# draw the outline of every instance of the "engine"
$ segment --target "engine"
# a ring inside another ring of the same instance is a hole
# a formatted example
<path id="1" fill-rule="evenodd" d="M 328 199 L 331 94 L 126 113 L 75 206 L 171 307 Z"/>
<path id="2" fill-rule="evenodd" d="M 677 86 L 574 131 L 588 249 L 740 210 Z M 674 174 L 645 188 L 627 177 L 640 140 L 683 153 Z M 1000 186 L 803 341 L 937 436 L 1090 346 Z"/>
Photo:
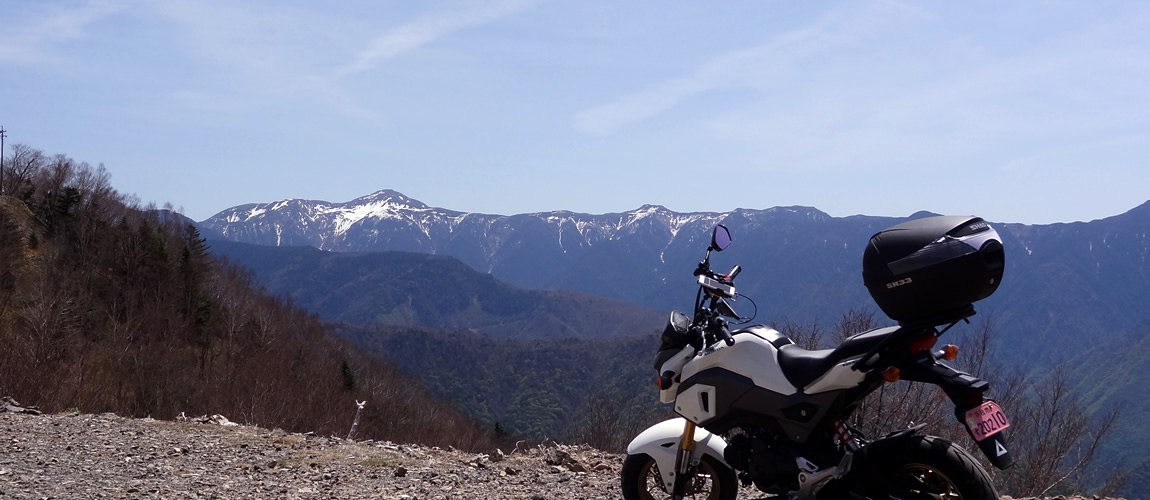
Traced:
<path id="1" fill-rule="evenodd" d="M 766 493 L 779 494 L 799 489 L 797 479 L 799 470 L 795 460 L 798 455 L 787 442 L 783 442 L 765 431 L 736 429 L 727 436 L 728 444 L 724 452 L 724 461 L 740 472 L 739 478 L 745 484 L 753 482 L 758 489 Z"/>

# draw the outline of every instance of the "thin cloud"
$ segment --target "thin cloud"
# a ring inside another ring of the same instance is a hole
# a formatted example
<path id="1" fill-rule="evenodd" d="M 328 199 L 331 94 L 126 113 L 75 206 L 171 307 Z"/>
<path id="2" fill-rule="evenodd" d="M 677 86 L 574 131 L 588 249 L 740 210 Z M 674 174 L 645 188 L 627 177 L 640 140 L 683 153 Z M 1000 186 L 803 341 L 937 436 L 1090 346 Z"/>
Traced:
<path id="1" fill-rule="evenodd" d="M 54 7 L 43 11 L 29 12 L 19 12 L 18 8 L 6 9 L 4 26 L 9 27 L 9 31 L 0 34 L 0 61 L 19 62 L 23 63 L 36 62 L 51 58 L 50 51 L 52 45 L 63 42 L 82 39 L 88 36 L 88 27 L 124 9 L 124 3 L 110 0 L 96 0 L 68 10 Z"/>
<path id="2" fill-rule="evenodd" d="M 459 12 L 439 13 L 427 16 L 391 30 L 378 37 L 355 55 L 353 61 L 337 70 L 335 76 L 341 77 L 369 71 L 382 62 L 437 40 L 459 30 L 489 22 L 520 10 L 531 4 L 531 0 L 512 0 L 499 2 L 478 4 L 476 8 Z"/>
<path id="3" fill-rule="evenodd" d="M 1049 165 L 1079 161 L 1081 157 L 1065 152 L 1089 150 L 1100 158 L 1129 145 L 1117 146 L 1111 142 L 1113 137 L 1124 137 L 1122 144 L 1145 144 L 1139 140 L 1148 136 L 1147 102 L 1140 97 L 1150 81 L 1150 66 L 1140 59 L 1150 45 L 1150 40 L 1140 28 L 1150 17 L 1149 9 L 1094 23 L 1055 38 L 1039 40 L 1017 52 L 989 52 L 962 64 L 940 63 L 938 71 L 899 73 L 899 68 L 914 67 L 915 60 L 893 60 L 880 67 L 869 61 L 858 61 L 873 72 L 888 72 L 895 75 L 883 81 L 857 82 L 848 85 L 816 80 L 790 94 L 788 102 L 757 103 L 708 123 L 715 136 L 755 146 L 758 168 L 786 169 L 800 164 L 805 169 L 830 171 L 861 170 L 878 166 L 916 168 L 923 165 L 978 164 L 1037 165 L 1040 158 Z M 939 47 L 929 51 L 937 62 L 961 59 Z"/>
<path id="4" fill-rule="evenodd" d="M 688 76 L 668 80 L 653 87 L 577 113 L 573 119 L 576 130 L 592 135 L 604 135 L 655 116 L 676 106 L 693 95 L 712 90 L 738 88 L 767 88 L 795 72 L 794 67 L 801 62 L 835 49 L 852 45 L 890 25 L 909 18 L 923 16 L 918 10 L 893 2 L 864 4 L 863 10 L 837 10 L 820 17 L 808 25 L 779 35 L 765 44 L 722 54 L 704 63 Z"/>
<path id="5" fill-rule="evenodd" d="M 187 67 L 202 66 L 209 70 L 193 72 L 194 78 L 181 80 L 181 86 L 170 91 L 171 102 L 187 109 L 208 112 L 239 111 L 256 107 L 260 104 L 294 99 L 296 104 L 312 102 L 348 115 L 368 120 L 379 119 L 374 112 L 356 105 L 347 92 L 329 78 L 320 75 L 335 64 L 333 54 L 341 52 L 338 47 L 343 36 L 332 34 L 349 25 L 346 12 L 285 6 L 270 10 L 260 2 L 170 0 L 152 7 L 159 16 L 176 24 L 174 40 L 191 58 Z"/>

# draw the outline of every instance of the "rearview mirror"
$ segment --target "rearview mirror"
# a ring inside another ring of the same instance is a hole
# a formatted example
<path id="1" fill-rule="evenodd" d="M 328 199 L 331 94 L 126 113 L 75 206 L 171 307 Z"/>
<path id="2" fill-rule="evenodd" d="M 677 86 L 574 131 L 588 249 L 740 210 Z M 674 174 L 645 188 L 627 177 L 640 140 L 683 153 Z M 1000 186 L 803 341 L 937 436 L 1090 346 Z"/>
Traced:
<path id="1" fill-rule="evenodd" d="M 711 249 L 717 251 L 721 251 L 728 247 L 732 241 L 728 228 L 721 224 L 715 226 L 712 236 Z"/>

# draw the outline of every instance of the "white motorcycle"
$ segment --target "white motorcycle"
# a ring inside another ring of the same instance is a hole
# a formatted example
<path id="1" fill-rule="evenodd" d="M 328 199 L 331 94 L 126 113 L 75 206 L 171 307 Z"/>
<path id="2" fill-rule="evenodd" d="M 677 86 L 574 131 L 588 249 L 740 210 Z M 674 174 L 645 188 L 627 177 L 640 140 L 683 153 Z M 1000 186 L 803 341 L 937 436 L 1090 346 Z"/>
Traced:
<path id="1" fill-rule="evenodd" d="M 993 294 L 1001 279 L 1005 262 L 998 233 L 980 218 L 938 216 L 906 222 L 875 234 L 863 255 L 864 283 L 881 309 L 900 324 L 853 335 L 833 349 L 808 351 L 770 327 L 753 326 L 730 332 L 728 318 L 739 318 L 728 301 L 736 296 L 734 281 L 741 267 L 720 275 L 710 269 L 711 251 L 722 251 L 732 242 L 728 229 L 717 225 L 706 255 L 695 271 L 699 286 L 693 318 L 673 311 L 655 361 L 662 403 L 672 403 L 680 417 L 650 427 L 631 441 L 621 473 L 624 499 L 682 498 L 735 499 L 739 482 L 780 498 L 797 499 L 826 498 L 950 498 L 987 500 L 999 498 L 987 473 L 966 450 L 941 438 L 920 434 L 921 424 L 877 439 L 866 439 L 847 420 L 862 400 L 883 384 L 901 379 L 938 385 L 955 404 L 955 414 L 993 465 L 1001 469 L 1012 465 L 1005 430 L 1011 425 L 1000 405 L 985 397 L 989 384 L 942 362 L 958 352 L 954 346 L 933 350 L 939 335 L 975 313 L 972 303 Z"/>

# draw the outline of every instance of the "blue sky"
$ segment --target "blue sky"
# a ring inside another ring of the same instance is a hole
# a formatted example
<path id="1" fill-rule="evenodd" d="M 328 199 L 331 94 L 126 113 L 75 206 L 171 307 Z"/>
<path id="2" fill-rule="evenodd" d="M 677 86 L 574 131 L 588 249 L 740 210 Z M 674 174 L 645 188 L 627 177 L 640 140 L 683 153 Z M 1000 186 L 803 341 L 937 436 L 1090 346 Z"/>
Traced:
<path id="1" fill-rule="evenodd" d="M 107 167 L 118 190 L 158 204 L 170 203 L 197 221 L 241 203 L 302 198 L 341 202 L 387 187 L 434 206 L 463 211 L 502 214 L 557 210 L 597 213 L 621 212 L 652 202 L 680 212 L 810 205 L 834 215 L 907 215 L 918 210 L 982 216 L 993 221 L 1042 223 L 1090 220 L 1123 212 L 1150 199 L 1150 2 L 900 2 L 784 2 L 406 1 L 128 0 L 62 1 L 9 0 L 0 5 L 0 124 L 9 130 L 7 140 Z"/>

